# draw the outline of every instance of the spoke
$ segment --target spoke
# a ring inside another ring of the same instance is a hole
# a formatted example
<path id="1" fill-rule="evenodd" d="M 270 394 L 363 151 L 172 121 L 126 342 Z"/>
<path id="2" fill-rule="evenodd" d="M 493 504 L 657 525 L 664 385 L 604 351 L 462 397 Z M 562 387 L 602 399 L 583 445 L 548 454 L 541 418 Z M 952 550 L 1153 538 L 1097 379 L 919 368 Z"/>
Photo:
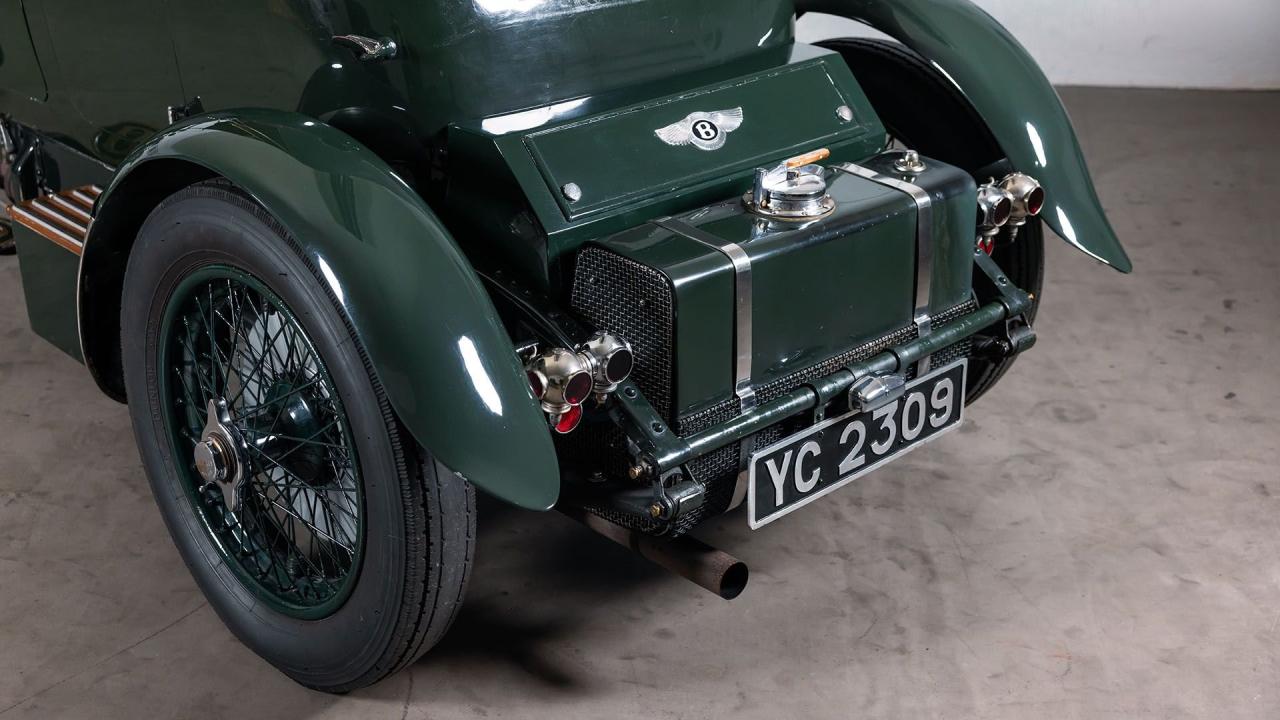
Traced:
<path id="1" fill-rule="evenodd" d="M 343 450 L 347 449 L 345 443 L 333 443 L 294 436 L 275 433 L 274 434 L 267 431 L 250 428 L 244 428 L 245 434 L 255 435 L 271 439 L 304 443 L 311 445 Z"/>
<path id="2" fill-rule="evenodd" d="M 201 284 L 184 297 L 167 341 L 175 356 L 164 371 L 174 373 L 166 403 L 174 417 L 171 427 L 175 443 L 199 443 L 210 399 L 225 399 L 232 411 L 231 425 L 251 449 L 243 459 L 246 474 L 242 509 L 234 514 L 226 509 L 221 493 L 186 468 L 197 505 L 231 561 L 287 606 L 320 604 L 333 597 L 351 575 L 360 545 L 363 501 L 345 413 L 315 349 L 301 326 L 274 297 L 252 284 L 227 275 Z M 301 401 L 312 419 L 296 428 L 289 413 Z M 310 483 L 298 472 L 308 475 L 318 473 Z M 288 464 L 301 465 L 297 473 Z M 308 454 L 294 455 L 306 447 Z"/>
<path id="3" fill-rule="evenodd" d="M 278 396 L 273 396 L 268 398 L 264 401 L 254 405 L 242 407 L 240 412 L 235 419 L 238 420 L 243 419 L 259 411 L 279 402 L 286 398 L 290 397 L 306 390 L 323 382 L 321 378 L 317 377 L 300 386 Z M 253 432 L 261 433 L 265 431 L 251 430 Z"/>
<path id="4" fill-rule="evenodd" d="M 202 399 L 206 401 L 213 398 L 215 394 L 210 386 L 211 379 L 207 380 L 204 375 L 203 368 L 199 361 L 199 355 L 193 346 L 195 330 L 191 328 L 189 318 L 184 318 L 183 321 L 187 328 L 186 348 L 192 360 L 192 364 L 195 369 L 196 378 L 204 395 Z"/>

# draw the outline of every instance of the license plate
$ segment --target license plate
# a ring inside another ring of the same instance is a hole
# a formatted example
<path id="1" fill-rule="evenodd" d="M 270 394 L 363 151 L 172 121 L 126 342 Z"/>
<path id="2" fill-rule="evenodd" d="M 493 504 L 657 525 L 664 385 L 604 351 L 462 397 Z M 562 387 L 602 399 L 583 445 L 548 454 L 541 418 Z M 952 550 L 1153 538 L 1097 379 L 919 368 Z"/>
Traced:
<path id="1" fill-rule="evenodd" d="M 959 426 L 963 419 L 967 360 L 962 359 L 910 383 L 901 398 L 871 412 L 855 412 L 825 421 L 753 454 L 750 463 L 748 502 L 750 528 L 756 529 L 833 491 L 917 447 Z"/>

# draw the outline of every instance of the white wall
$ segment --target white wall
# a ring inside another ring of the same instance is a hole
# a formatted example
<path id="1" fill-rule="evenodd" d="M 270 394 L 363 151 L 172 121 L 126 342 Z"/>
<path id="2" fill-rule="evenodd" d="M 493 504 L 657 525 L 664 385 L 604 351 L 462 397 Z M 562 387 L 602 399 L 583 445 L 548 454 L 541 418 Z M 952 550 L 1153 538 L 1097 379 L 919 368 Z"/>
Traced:
<path id="1" fill-rule="evenodd" d="M 1154 87 L 1280 89 L 1280 0 L 975 0 L 1014 33 L 1040 63 L 1055 84 Z M 801 19 L 797 32 L 804 42 L 830 37 L 854 35 L 862 26 L 844 19 L 812 14 Z"/>

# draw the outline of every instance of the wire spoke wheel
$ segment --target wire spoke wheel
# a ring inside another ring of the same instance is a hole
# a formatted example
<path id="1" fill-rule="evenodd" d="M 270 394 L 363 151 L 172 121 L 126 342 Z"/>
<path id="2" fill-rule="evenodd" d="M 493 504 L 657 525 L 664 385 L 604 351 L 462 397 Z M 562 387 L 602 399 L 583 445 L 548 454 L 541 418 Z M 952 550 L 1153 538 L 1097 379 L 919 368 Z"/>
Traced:
<path id="1" fill-rule="evenodd" d="M 340 297 L 290 233 L 258 203 L 226 180 L 214 179 L 179 190 L 149 213 L 129 254 L 122 297 L 120 358 L 132 425 L 155 502 L 192 577 L 230 632 L 259 656 L 305 686 L 329 692 L 345 692 L 368 685 L 409 665 L 443 638 L 461 606 L 475 554 L 475 495 L 470 483 L 444 466 L 410 433 L 398 417 Z"/>
<path id="2" fill-rule="evenodd" d="M 205 528 L 228 563 L 247 586 L 278 611 L 304 619 L 323 617 L 338 608 L 349 592 L 360 567 L 364 536 L 362 483 L 349 424 L 333 382 L 309 337 L 283 302 L 253 276 L 227 265 L 210 265 L 189 274 L 176 288 L 163 321 L 161 401 L 185 490 Z"/>

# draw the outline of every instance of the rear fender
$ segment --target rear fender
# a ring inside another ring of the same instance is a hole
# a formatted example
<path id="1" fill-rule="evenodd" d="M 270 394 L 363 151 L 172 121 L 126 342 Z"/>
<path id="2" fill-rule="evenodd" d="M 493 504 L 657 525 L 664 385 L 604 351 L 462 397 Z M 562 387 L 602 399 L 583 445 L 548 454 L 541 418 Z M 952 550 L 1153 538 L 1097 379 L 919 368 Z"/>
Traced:
<path id="1" fill-rule="evenodd" d="M 962 92 L 986 123 L 1015 169 L 1038 178 L 1046 189 L 1047 204 L 1041 217 L 1061 237 L 1090 256 L 1127 274 L 1133 267 L 1105 214 L 1069 118 L 1055 90 L 1031 56 L 1003 26 L 969 0 L 796 0 L 798 12 L 821 12 L 860 21 L 900 41 L 930 62 Z"/>
<path id="2" fill-rule="evenodd" d="M 364 347 L 398 415 L 416 439 L 449 468 L 493 495 L 522 507 L 547 510 L 559 498 L 559 468 L 548 428 L 493 304 L 463 253 L 431 210 L 379 157 L 344 133 L 301 115 L 281 111 L 247 110 L 209 114 L 166 130 L 126 159 L 101 200 L 82 260 L 79 296 L 85 351 L 104 346 L 103 338 L 90 337 L 110 316 L 95 321 L 92 307 L 105 301 L 91 290 L 113 285 L 104 275 L 133 241 L 132 233 L 119 233 L 123 213 L 139 214 L 136 201 L 127 201 L 133 176 L 153 178 L 131 186 L 153 185 L 156 168 L 198 167 L 208 176 L 223 176 L 250 195 L 287 228 L 328 288 Z M 101 369 L 112 367 L 110 358 L 91 363 L 101 385 L 112 385 Z"/>

